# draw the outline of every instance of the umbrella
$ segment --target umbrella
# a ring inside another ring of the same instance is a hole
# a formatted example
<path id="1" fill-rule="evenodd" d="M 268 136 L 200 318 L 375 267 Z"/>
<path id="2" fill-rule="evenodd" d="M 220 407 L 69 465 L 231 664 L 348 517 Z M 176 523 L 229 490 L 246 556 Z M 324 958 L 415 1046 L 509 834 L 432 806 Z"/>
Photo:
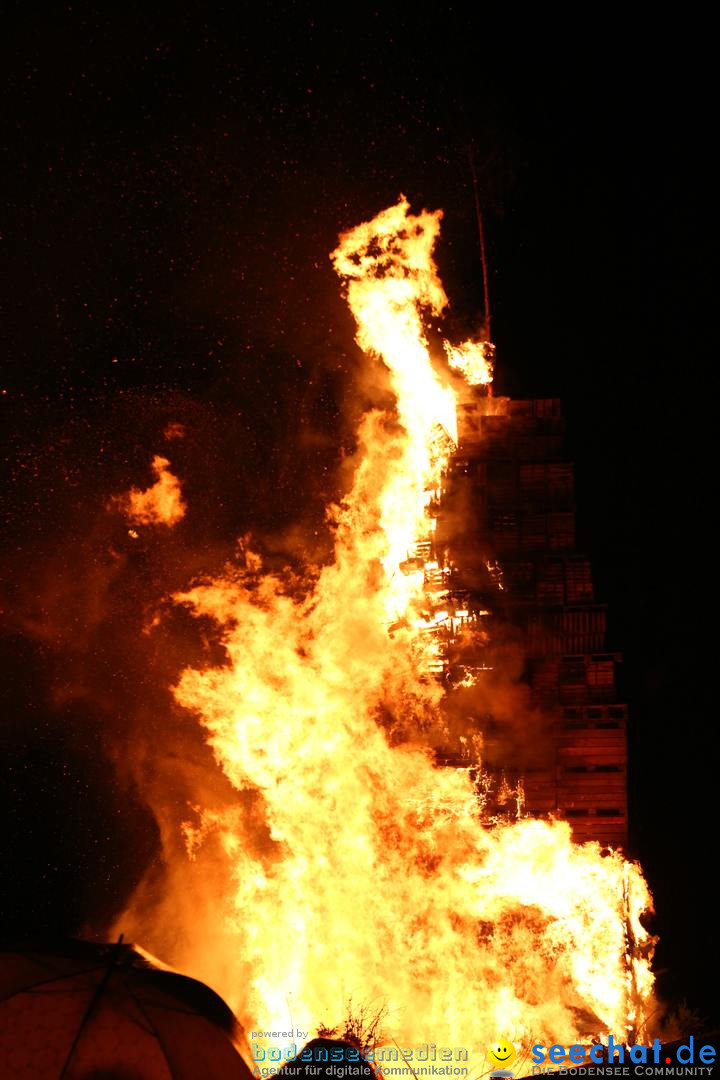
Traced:
<path id="1" fill-rule="evenodd" d="M 136 947 L 121 942 L 113 946 L 76 941 L 21 947 L 0 946 L 0 1077 L 33 1080 L 215 1080 L 250 1080 L 252 1075 L 234 1045 L 243 1034 L 227 1004 L 205 984 L 172 971 Z"/>

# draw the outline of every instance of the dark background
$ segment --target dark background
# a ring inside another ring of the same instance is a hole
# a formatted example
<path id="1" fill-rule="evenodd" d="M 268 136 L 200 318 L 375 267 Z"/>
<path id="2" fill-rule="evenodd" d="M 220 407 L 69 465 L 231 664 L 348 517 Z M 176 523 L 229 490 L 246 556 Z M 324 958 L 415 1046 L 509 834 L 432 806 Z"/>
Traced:
<path id="1" fill-rule="evenodd" d="M 300 529 L 322 549 L 322 506 L 342 485 L 341 458 L 363 399 L 349 318 L 327 257 L 339 233 L 406 194 L 414 207 L 445 208 L 438 260 L 450 301 L 449 337 L 477 329 L 483 296 L 467 149 L 474 144 L 489 244 L 498 393 L 563 397 L 577 478 L 580 545 L 594 558 L 597 594 L 610 603 L 611 645 L 624 653 L 624 691 L 631 705 L 631 852 L 642 861 L 656 900 L 660 991 L 717 1021 L 714 986 L 717 963 L 716 904 L 707 887 L 716 854 L 713 622 L 709 597 L 714 541 L 714 373 L 708 353 L 710 150 L 714 139 L 707 29 L 685 17 L 638 26 L 600 9 L 557 23 L 512 12 L 502 25 L 492 12 L 371 10 L 329 16 L 283 3 L 260 17 L 243 6 L 209 17 L 198 3 L 169 14 L 105 13 L 77 3 L 43 16 L 17 14 L 5 40 L 2 344 L 3 527 L 2 540 L 3 844 L 4 930 L 74 932 L 116 914 L 157 848 L 157 834 L 140 792 L 114 765 L 147 708 L 168 709 L 152 685 L 188 657 L 122 652 L 139 630 L 143 588 L 167 591 L 227 556 L 237 532 L 252 526 L 280 549 L 289 529 Z M 126 530 L 101 523 L 108 495 L 148 481 L 151 453 L 170 455 L 201 513 L 164 549 L 127 550 Z M 161 432 L 170 418 L 187 424 L 188 439 L 163 449 Z"/>

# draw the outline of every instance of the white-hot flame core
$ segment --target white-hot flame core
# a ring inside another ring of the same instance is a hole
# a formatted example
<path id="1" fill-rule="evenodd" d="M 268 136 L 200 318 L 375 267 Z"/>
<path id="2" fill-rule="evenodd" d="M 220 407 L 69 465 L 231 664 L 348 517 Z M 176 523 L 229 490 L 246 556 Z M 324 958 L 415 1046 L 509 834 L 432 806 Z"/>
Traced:
<path id="1" fill-rule="evenodd" d="M 387 1030 L 404 1047 L 425 1042 L 466 1047 L 479 1063 L 486 1045 L 500 1033 L 520 1042 L 531 1036 L 567 1045 L 592 1032 L 622 1034 L 652 987 L 648 962 L 639 955 L 648 938 L 638 919 L 651 903 L 641 872 L 615 852 L 603 857 L 597 844 L 574 845 L 567 823 L 525 819 L 490 829 L 483 826 L 476 792 L 466 770 L 437 768 L 419 746 L 390 744 L 378 719 L 381 709 L 406 718 L 437 713 L 442 688 L 426 674 L 433 652 L 419 642 L 424 570 L 400 572 L 414 544 L 432 534 L 426 511 L 429 493 L 439 489 L 455 429 L 455 398 L 432 366 L 421 314 L 438 314 L 447 302 L 431 258 L 441 213 L 412 215 L 405 199 L 342 237 L 333 259 L 357 323 L 360 348 L 387 364 L 397 398 L 397 417 L 375 411 L 364 417 L 359 434 L 362 451 L 351 492 L 334 511 L 335 560 L 320 571 L 305 597 L 294 596 L 281 576 L 263 575 L 255 557 L 232 576 L 194 588 L 177 599 L 220 625 L 229 663 L 223 667 L 183 672 L 176 698 L 201 717 L 218 762 L 236 788 L 261 791 L 272 844 L 262 853 L 245 841 L 241 819 L 227 822 L 225 846 L 236 885 L 215 984 L 234 1006 L 247 1029 L 281 1030 L 292 1025 L 306 1030 L 342 1023 L 348 1001 L 388 1007 Z M 641 949 L 626 961 L 628 926 Z M 400 616 L 405 621 L 389 636 L 388 625 Z M 204 956 L 204 977 L 213 964 Z"/>

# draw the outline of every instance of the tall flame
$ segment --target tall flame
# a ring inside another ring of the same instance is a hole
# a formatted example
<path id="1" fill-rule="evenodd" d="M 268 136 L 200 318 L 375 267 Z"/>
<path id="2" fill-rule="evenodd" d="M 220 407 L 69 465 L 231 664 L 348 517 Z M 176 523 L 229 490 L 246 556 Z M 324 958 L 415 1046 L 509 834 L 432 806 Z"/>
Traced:
<path id="1" fill-rule="evenodd" d="M 214 984 L 227 996 L 249 1029 L 341 1024 L 348 1000 L 387 1005 L 387 1029 L 404 1046 L 426 1042 L 466 1047 L 480 1059 L 483 1047 L 500 1034 L 520 1040 L 533 1036 L 566 1044 L 594 1032 L 624 1033 L 651 992 L 648 938 L 639 918 L 652 904 L 639 868 L 593 844 L 574 845 L 566 822 L 525 819 L 488 828 L 467 770 L 437 768 L 419 740 L 393 745 L 380 718 L 392 714 L 408 728 L 438 717 L 443 690 L 434 678 L 420 626 L 427 614 L 427 573 L 414 555 L 433 533 L 427 507 L 439 491 L 456 436 L 454 392 L 432 361 L 422 317 L 439 314 L 447 302 L 432 257 L 442 213 L 412 214 L 405 198 L 343 236 L 331 259 L 346 286 L 361 349 L 387 366 L 396 398 L 396 412 L 370 411 L 359 426 L 361 452 L 351 491 L 329 514 L 335 534 L 334 561 L 311 574 L 302 589 L 281 574 L 264 574 L 259 558 L 246 550 L 243 565 L 221 580 L 200 584 L 177 598 L 198 616 L 211 616 L 221 629 L 227 665 L 184 672 L 175 691 L 179 702 L 199 715 L 219 765 L 236 788 L 260 792 L 272 843 L 262 853 L 248 843 L 241 814 L 224 822 L 224 846 L 234 881 L 233 912 Z M 202 825 L 190 838 L 201 843 Z"/>

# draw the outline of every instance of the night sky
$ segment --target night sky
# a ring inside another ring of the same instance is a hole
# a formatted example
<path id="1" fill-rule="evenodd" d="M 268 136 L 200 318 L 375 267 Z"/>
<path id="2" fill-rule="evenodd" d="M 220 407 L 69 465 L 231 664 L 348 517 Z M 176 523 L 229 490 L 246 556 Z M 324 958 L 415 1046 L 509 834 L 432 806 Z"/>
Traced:
<path id="1" fill-rule="evenodd" d="M 342 457 L 367 396 L 350 320 L 328 258 L 338 234 L 406 194 L 414 209 L 443 207 L 446 216 L 437 260 L 452 305 L 446 324 L 450 338 L 478 330 L 483 292 L 467 149 L 473 145 L 488 233 L 498 393 L 562 398 L 568 422 L 568 456 L 576 461 L 580 548 L 593 556 L 598 598 L 610 604 L 610 647 L 623 652 L 622 687 L 631 709 L 631 853 L 642 861 L 656 899 L 660 990 L 716 1021 L 717 914 L 706 883 L 717 851 L 714 614 L 708 598 L 714 552 L 715 410 L 709 349 L 709 165 L 713 131 L 706 29 L 683 20 L 635 28 L 598 9 L 566 25 L 462 14 L 460 8 L 325 14 L 282 4 L 252 18 L 243 5 L 213 19 L 192 2 L 171 14 L 103 13 L 78 3 L 6 26 L 3 61 L 2 338 L 0 413 L 3 470 L 0 563 L 3 933 L 78 932 L 110 922 L 157 851 L 157 830 L 138 785 L 122 763 L 124 741 L 139 742 L 170 707 L 166 686 L 201 646 L 178 615 L 166 649 L 137 648 L 149 604 L 230 556 L 235 536 L 251 528 L 278 557 L 298 535 L 323 555 L 322 507 L 343 487 Z M 150 482 L 149 462 L 170 419 L 185 423 L 189 436 L 168 449 L 195 514 L 162 550 L 150 539 L 134 547 L 105 508 L 111 495 Z M 197 732 L 186 729 L 186 749 L 207 753 Z"/>

